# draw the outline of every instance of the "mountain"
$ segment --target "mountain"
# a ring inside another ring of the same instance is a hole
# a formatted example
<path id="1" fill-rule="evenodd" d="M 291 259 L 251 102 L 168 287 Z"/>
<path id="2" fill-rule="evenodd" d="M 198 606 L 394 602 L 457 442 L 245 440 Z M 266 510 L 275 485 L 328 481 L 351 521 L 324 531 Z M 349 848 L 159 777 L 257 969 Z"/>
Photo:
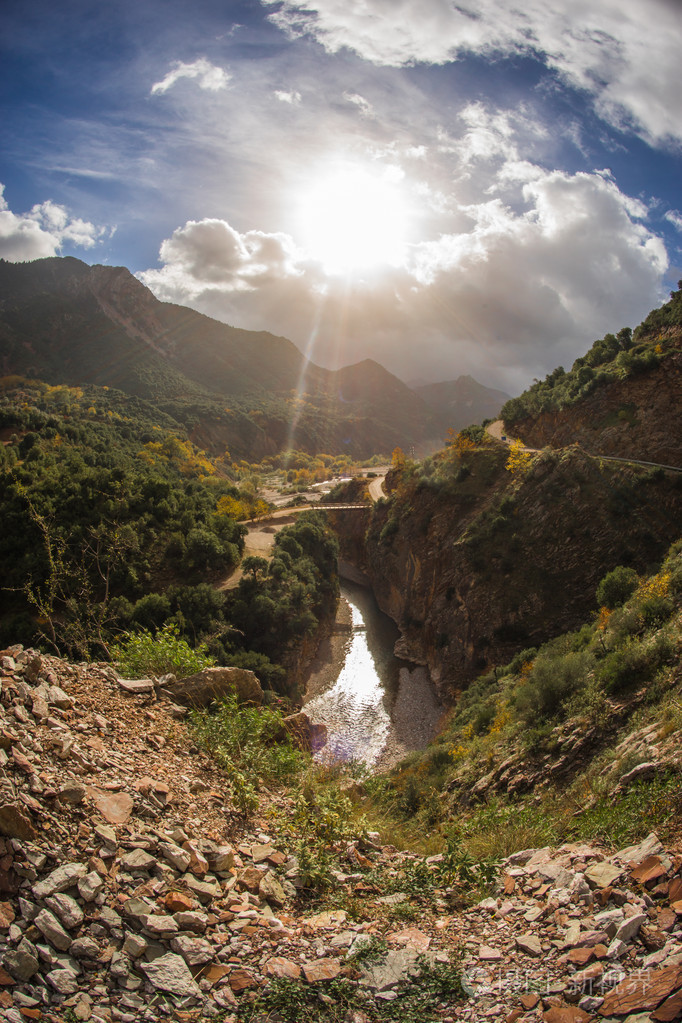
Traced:
<path id="1" fill-rule="evenodd" d="M 333 372 L 306 361 L 295 345 L 284 337 L 234 328 L 189 309 L 159 300 L 123 267 L 90 266 L 74 258 L 53 258 L 18 265 L 0 260 L 0 373 L 39 378 L 51 383 L 108 386 L 158 403 L 193 432 L 193 440 L 215 450 L 229 445 L 235 454 L 258 458 L 290 445 L 307 450 L 345 451 L 360 457 L 420 442 L 439 433 L 438 419 L 420 396 L 378 364 L 365 362 Z"/>
<path id="2" fill-rule="evenodd" d="M 505 392 L 482 385 L 470 375 L 463 375 L 454 380 L 417 386 L 412 388 L 439 417 L 447 427 L 457 431 L 467 426 L 478 423 L 485 419 L 497 418 L 502 407 L 511 397 Z"/>

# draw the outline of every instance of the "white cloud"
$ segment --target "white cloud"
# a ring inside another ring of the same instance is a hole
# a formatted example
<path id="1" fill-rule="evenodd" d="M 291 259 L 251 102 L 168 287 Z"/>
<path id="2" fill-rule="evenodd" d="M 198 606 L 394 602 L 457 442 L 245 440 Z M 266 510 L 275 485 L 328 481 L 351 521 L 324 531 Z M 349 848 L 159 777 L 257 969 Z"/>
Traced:
<path id="1" fill-rule="evenodd" d="M 196 79 L 198 84 L 201 89 L 215 92 L 227 88 L 231 75 L 222 68 L 214 65 L 204 58 L 200 58 L 192 63 L 174 62 L 171 69 L 163 79 L 153 84 L 151 90 L 152 95 L 164 94 L 182 78 Z"/>
<path id="2" fill-rule="evenodd" d="M 29 212 L 17 215 L 10 210 L 4 195 L 4 185 L 0 184 L 0 257 L 12 261 L 27 261 L 59 254 L 64 244 L 69 244 L 86 249 L 92 248 L 104 232 L 91 223 L 71 216 L 66 208 L 49 200 L 33 206 Z"/>
<path id="3" fill-rule="evenodd" d="M 664 215 L 664 219 L 673 225 L 677 230 L 682 232 L 682 213 L 676 210 L 669 210 Z"/>
<path id="4" fill-rule="evenodd" d="M 444 64 L 466 54 L 541 55 L 548 67 L 560 73 L 569 83 L 592 94 L 598 113 L 619 127 L 632 128 L 654 144 L 682 138 L 682 109 L 678 101 L 682 82 L 679 57 L 679 5 L 669 0 L 570 0 L 527 0 L 522 6 L 515 0 L 477 0 L 476 4 L 429 0 L 416 4 L 409 0 L 310 0 L 304 5 L 297 0 L 262 0 L 279 8 L 269 18 L 292 37 L 310 35 L 332 53 L 347 47 L 377 65 L 407 66 L 416 62 Z"/>
<path id="5" fill-rule="evenodd" d="M 313 335 L 318 339 L 310 357 L 324 365 L 346 364 L 370 355 L 403 377 L 447 378 L 465 372 L 513 390 L 560 364 L 569 364 L 604 332 L 635 324 L 661 299 L 660 282 L 668 261 L 663 243 L 642 223 L 647 212 L 643 204 L 623 194 L 608 174 L 549 172 L 519 161 L 512 176 L 500 175 L 505 191 L 516 189 L 514 207 L 498 195 L 459 208 L 459 229 L 411 246 L 405 266 L 374 271 L 352 281 L 325 276 L 321 267 L 305 256 L 290 236 L 252 231 L 240 233 L 223 220 L 189 221 L 161 245 L 162 268 L 138 275 L 160 298 L 186 304 L 238 326 L 286 335 L 306 351 Z"/>
<path id="6" fill-rule="evenodd" d="M 279 101 L 291 105 L 297 105 L 301 103 L 302 97 L 300 92 L 294 91 L 275 90 L 274 95 Z"/>
<path id="7" fill-rule="evenodd" d="M 356 106 L 363 117 L 374 117 L 374 111 L 370 102 L 360 94 L 354 93 L 344 92 L 343 97 L 346 102 Z"/>
<path id="8" fill-rule="evenodd" d="M 160 257 L 164 264 L 161 270 L 147 270 L 137 276 L 160 297 L 179 301 L 177 295 L 182 294 L 182 301 L 194 301 L 206 291 L 215 288 L 227 297 L 236 292 L 258 292 L 275 281 L 297 276 L 301 273 L 296 266 L 297 254 L 292 240 L 285 234 L 251 231 L 241 234 L 222 219 L 206 219 L 201 221 L 189 221 L 161 244 Z"/>

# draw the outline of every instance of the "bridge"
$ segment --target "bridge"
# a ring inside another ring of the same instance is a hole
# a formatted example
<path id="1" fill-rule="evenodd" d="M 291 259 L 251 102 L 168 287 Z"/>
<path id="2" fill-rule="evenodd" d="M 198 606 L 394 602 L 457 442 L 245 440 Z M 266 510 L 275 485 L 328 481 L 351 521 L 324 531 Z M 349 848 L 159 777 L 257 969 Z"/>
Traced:
<path id="1" fill-rule="evenodd" d="M 371 506 L 369 503 L 359 504 L 328 504 L 317 503 L 313 504 L 298 505 L 291 507 L 280 508 L 248 521 L 249 524 L 254 523 L 265 523 L 271 520 L 279 518 L 285 518 L 290 516 L 308 511 L 322 511 L 359 510 L 369 510 Z"/>

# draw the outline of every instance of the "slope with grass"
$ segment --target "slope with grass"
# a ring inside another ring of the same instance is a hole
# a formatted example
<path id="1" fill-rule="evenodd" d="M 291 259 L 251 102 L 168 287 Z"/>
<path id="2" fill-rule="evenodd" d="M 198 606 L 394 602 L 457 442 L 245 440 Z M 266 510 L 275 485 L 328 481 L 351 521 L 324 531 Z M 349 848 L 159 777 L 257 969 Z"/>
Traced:
<path id="1" fill-rule="evenodd" d="M 536 648 L 523 649 L 506 665 L 481 674 L 458 700 L 436 742 L 401 765 L 374 795 L 379 804 L 431 828 L 455 818 L 471 852 L 479 856 L 504 855 L 516 848 L 570 840 L 593 839 L 616 845 L 653 829 L 670 840 L 682 838 L 682 665 L 682 541 L 674 543 L 655 574 L 638 576 L 622 568 L 607 574 L 597 590 L 597 604 L 605 600 L 599 612 L 586 617 L 583 626 Z"/>

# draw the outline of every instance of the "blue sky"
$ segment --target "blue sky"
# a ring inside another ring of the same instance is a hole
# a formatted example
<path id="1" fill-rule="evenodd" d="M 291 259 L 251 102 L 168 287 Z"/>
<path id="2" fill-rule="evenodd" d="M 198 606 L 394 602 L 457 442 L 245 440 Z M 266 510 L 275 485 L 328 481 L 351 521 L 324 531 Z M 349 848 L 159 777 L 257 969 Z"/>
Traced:
<path id="1" fill-rule="evenodd" d="M 72 254 L 92 263 L 127 266 L 162 299 L 186 304 L 232 324 L 287 336 L 320 365 L 337 366 L 373 357 L 409 382 L 451 379 L 470 372 L 484 383 L 515 392 L 560 364 L 567 366 L 599 336 L 639 322 L 682 278 L 682 65 L 679 59 L 682 9 L 677 0 L 380 0 L 224 0 L 64 1 L 5 0 L 0 18 L 3 146 L 0 155 L 0 256 L 13 261 Z"/>

